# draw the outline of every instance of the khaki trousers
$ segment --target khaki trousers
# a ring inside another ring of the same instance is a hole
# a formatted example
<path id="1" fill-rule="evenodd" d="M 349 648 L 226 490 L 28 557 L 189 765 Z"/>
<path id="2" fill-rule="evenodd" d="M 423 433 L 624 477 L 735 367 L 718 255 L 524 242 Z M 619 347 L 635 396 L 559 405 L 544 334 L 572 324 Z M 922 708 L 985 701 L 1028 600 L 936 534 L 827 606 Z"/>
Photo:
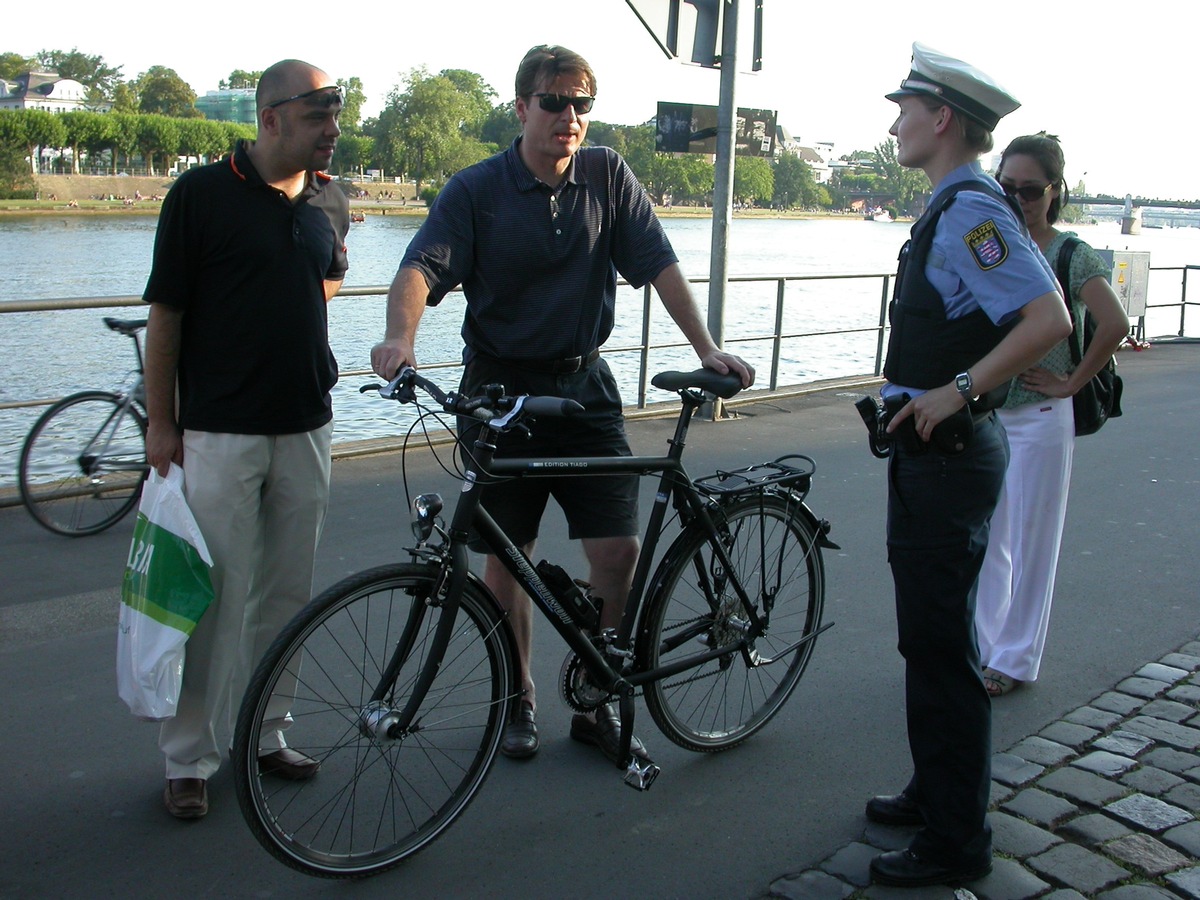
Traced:
<path id="1" fill-rule="evenodd" d="M 177 715 L 161 725 L 159 745 L 166 759 L 166 778 L 210 778 L 220 766 L 222 749 L 219 736 L 229 741 L 237 711 L 253 669 L 280 630 L 311 598 L 315 553 L 328 505 L 332 422 L 310 432 L 285 435 L 247 435 L 186 431 L 184 435 L 184 465 L 186 497 L 214 560 L 212 575 L 215 598 L 186 644 L 183 680 Z M 282 733 L 287 723 L 287 709 L 276 710 L 275 727 L 261 736 L 260 748 L 267 752 L 285 746 Z"/>

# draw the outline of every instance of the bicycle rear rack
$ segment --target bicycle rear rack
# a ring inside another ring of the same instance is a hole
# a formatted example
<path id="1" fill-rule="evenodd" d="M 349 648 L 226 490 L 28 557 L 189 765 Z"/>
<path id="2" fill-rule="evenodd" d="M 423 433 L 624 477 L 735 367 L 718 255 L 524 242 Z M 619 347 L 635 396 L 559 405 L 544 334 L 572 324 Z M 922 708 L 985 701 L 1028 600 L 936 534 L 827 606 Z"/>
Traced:
<path id="1" fill-rule="evenodd" d="M 716 498 L 760 491 L 772 485 L 783 485 L 807 493 L 815 470 L 815 461 L 810 457 L 800 454 L 790 454 L 778 458 L 774 461 L 757 464 L 730 471 L 719 470 L 714 474 L 693 481 L 695 488 L 708 496 Z"/>

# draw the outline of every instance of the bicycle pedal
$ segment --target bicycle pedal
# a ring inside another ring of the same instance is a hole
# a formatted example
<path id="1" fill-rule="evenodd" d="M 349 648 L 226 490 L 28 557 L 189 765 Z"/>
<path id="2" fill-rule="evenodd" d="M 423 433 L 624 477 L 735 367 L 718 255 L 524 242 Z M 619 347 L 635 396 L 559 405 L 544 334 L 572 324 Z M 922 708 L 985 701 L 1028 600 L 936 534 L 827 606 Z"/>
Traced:
<path id="1" fill-rule="evenodd" d="M 623 777 L 623 783 L 641 791 L 647 791 L 661 772 L 660 768 L 650 760 L 643 760 L 633 756 Z"/>

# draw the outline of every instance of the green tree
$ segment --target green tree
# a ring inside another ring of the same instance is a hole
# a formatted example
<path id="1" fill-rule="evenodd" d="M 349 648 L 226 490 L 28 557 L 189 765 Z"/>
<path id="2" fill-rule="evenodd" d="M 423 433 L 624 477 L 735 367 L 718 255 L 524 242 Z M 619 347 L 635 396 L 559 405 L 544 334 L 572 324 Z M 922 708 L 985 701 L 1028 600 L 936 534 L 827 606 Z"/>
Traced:
<path id="1" fill-rule="evenodd" d="M 234 69 L 226 80 L 219 81 L 219 89 L 251 89 L 256 88 L 263 73 L 263 70 L 251 71 Z"/>
<path id="2" fill-rule="evenodd" d="M 117 171 L 122 157 L 124 158 L 124 167 L 128 170 L 130 157 L 137 148 L 140 116 L 132 113 L 110 113 L 112 132 L 111 155 L 114 175 Z"/>
<path id="3" fill-rule="evenodd" d="M 135 82 L 121 82 L 115 87 L 110 109 L 110 113 L 119 113 L 134 114 L 138 112 L 139 101 Z"/>
<path id="4" fill-rule="evenodd" d="M 182 156 L 196 156 L 198 160 L 212 159 L 221 155 L 226 148 L 226 133 L 219 122 L 202 119 L 181 119 L 177 124 L 180 136 L 178 151 Z"/>
<path id="5" fill-rule="evenodd" d="M 155 160 L 161 156 L 164 160 L 164 169 L 169 168 L 168 159 L 178 154 L 181 140 L 181 130 L 178 122 L 170 117 L 154 114 L 146 114 L 138 117 L 137 147 L 144 159 L 150 174 L 155 175 Z"/>
<path id="6" fill-rule="evenodd" d="M 78 81 L 88 89 L 88 101 L 96 105 L 110 100 L 122 76 L 121 67 L 107 65 L 102 56 L 85 54 L 73 47 L 71 51 L 51 50 L 43 50 L 38 53 L 37 62 L 39 66 L 47 70 L 57 72 L 61 77 Z"/>
<path id="7" fill-rule="evenodd" d="M 639 180 L 645 182 L 649 180 L 654 161 L 658 155 L 655 146 L 654 129 L 647 124 L 637 126 L 617 126 L 623 130 L 624 150 L 618 150 Z"/>
<path id="8" fill-rule="evenodd" d="M 76 174 L 80 173 L 81 147 L 89 149 L 98 146 L 103 146 L 103 138 L 108 130 L 108 115 L 87 111 L 73 111 L 61 115 L 60 119 L 65 129 L 65 145 L 72 149 L 72 172 Z"/>
<path id="9" fill-rule="evenodd" d="M 673 202 L 696 201 L 711 196 L 715 174 L 714 168 L 707 158 L 698 154 L 684 154 L 677 156 L 657 152 L 651 160 L 648 177 L 644 180 L 657 203 L 664 205 L 669 194 Z"/>
<path id="10" fill-rule="evenodd" d="M 368 135 L 343 134 L 339 139 L 331 167 L 340 174 L 352 173 L 361 174 L 370 162 L 374 146 L 374 139 Z"/>
<path id="11" fill-rule="evenodd" d="M 462 139 L 462 127 L 476 111 L 472 98 L 460 90 L 453 80 L 444 76 L 431 76 L 424 67 L 411 71 L 407 79 L 407 89 L 402 92 L 395 88 L 390 94 L 385 112 L 391 110 L 395 114 L 388 117 L 387 128 L 391 140 L 399 143 L 406 170 L 413 174 L 418 195 L 423 181 L 429 179 L 438 180 L 445 172 Z M 394 154 L 395 143 L 384 150 Z M 385 117 L 381 113 L 380 122 L 384 123 Z"/>
<path id="12" fill-rule="evenodd" d="M 783 209 L 789 209 L 796 206 L 810 208 L 818 205 L 818 186 L 811 166 L 795 153 L 784 151 L 774 165 L 774 186 L 773 203 Z"/>
<path id="13" fill-rule="evenodd" d="M 30 163 L 26 158 L 24 151 L 28 144 L 25 119 L 18 111 L 0 110 L 0 199 L 31 198 L 36 190 Z"/>
<path id="14" fill-rule="evenodd" d="M 485 143 L 501 148 L 508 146 L 521 132 L 521 125 L 516 113 L 513 101 L 507 101 L 493 106 L 481 127 L 479 137 Z M 592 123 L 589 129 L 589 136 L 591 130 L 597 123 Z"/>
<path id="15" fill-rule="evenodd" d="M 66 130 L 61 121 L 61 116 L 43 110 L 25 109 L 11 112 L 21 118 L 21 131 L 24 141 L 23 151 L 28 159 L 31 173 L 36 175 L 39 171 L 40 148 L 62 148 L 66 142 Z"/>
<path id="16" fill-rule="evenodd" d="M 344 99 L 342 111 L 339 118 L 339 123 L 342 130 L 349 134 L 358 134 L 361 130 L 361 109 L 366 97 L 361 79 L 355 76 L 345 79 L 341 79 L 337 82 L 343 89 Z"/>
<path id="17" fill-rule="evenodd" d="M 881 144 L 876 146 L 875 151 L 879 173 L 882 177 L 885 190 L 896 197 L 896 205 L 902 212 L 910 212 L 913 208 L 915 198 L 920 194 L 929 192 L 931 188 L 928 178 L 922 170 L 905 168 L 897 160 L 897 144 L 893 138 L 889 138 Z"/>
<path id="18" fill-rule="evenodd" d="M 153 66 L 137 78 L 137 89 L 139 97 L 139 110 L 145 114 L 155 114 L 177 118 L 201 117 L 201 113 L 194 106 L 196 95 L 190 86 L 172 69 L 162 66 Z"/>
<path id="19" fill-rule="evenodd" d="M 38 64 L 36 58 L 26 57 L 14 52 L 2 52 L 0 56 L 0 79 L 13 80 L 19 75 L 36 68 Z"/>
<path id="20" fill-rule="evenodd" d="M 761 157 L 752 157 L 740 156 L 735 158 L 733 181 L 733 193 L 735 200 L 750 203 L 771 199 L 774 192 L 774 172 L 767 160 Z"/>
<path id="21" fill-rule="evenodd" d="M 449 80 L 460 94 L 465 98 L 467 106 L 462 127 L 466 134 L 477 138 L 481 137 L 481 130 L 491 113 L 497 93 L 479 74 L 464 69 L 444 69 L 438 75 Z"/>

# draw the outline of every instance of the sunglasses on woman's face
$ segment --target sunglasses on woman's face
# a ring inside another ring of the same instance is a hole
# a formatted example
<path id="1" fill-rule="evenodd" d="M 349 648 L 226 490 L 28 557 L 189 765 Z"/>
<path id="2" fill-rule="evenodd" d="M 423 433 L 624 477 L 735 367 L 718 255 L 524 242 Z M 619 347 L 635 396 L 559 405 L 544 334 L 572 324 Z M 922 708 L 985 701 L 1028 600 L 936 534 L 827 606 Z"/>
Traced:
<path id="1" fill-rule="evenodd" d="M 1000 185 L 1007 195 L 1017 197 L 1027 202 L 1035 202 L 1043 197 L 1051 187 L 1050 183 L 1040 186 L 1032 185 L 1018 186 L 1010 182 L 1000 182 Z"/>
<path id="2" fill-rule="evenodd" d="M 595 98 L 594 96 L 579 95 L 569 95 L 554 93 L 535 93 L 531 96 L 538 98 L 540 108 L 545 111 L 556 114 L 561 113 L 570 105 L 574 108 L 576 115 L 581 116 L 586 115 L 592 108 Z"/>

